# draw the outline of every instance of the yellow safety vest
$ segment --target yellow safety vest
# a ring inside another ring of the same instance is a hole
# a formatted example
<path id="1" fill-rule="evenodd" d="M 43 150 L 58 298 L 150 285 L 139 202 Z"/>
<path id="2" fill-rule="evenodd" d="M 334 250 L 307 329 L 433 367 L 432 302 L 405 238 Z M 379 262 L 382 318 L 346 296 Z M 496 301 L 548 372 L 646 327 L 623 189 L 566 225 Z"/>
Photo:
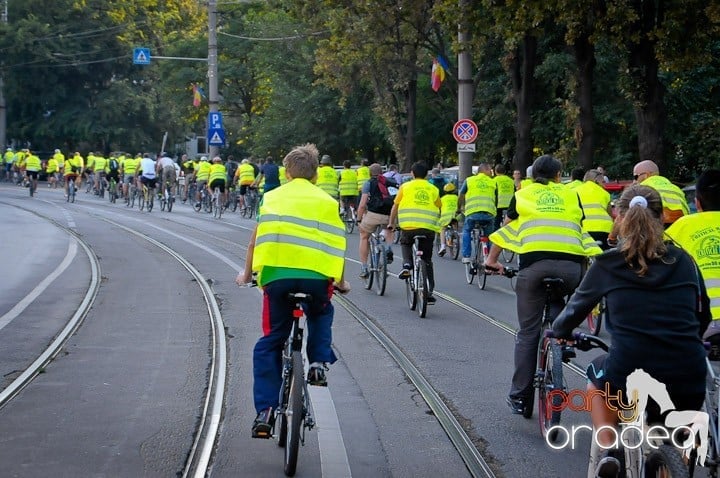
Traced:
<path id="1" fill-rule="evenodd" d="M 46 171 L 48 174 L 52 174 L 58 171 L 58 161 L 53 157 L 48 160 L 47 164 Z"/>
<path id="2" fill-rule="evenodd" d="M 711 316 L 715 320 L 720 320 L 720 211 L 708 211 L 681 217 L 672 224 L 666 231 L 667 235 L 694 258 L 702 274 L 710 301 Z"/>
<path id="3" fill-rule="evenodd" d="M 465 197 L 464 213 L 466 217 L 474 213 L 485 212 L 495 216 L 496 214 L 496 197 L 497 187 L 495 181 L 490 177 L 483 173 L 478 173 L 477 175 L 468 177 L 466 181 L 467 189 Z"/>
<path id="4" fill-rule="evenodd" d="M 564 185 L 566 187 L 571 190 L 575 190 L 576 189 L 583 184 L 583 181 L 579 180 L 574 180 Z"/>
<path id="5" fill-rule="evenodd" d="M 357 188 L 358 194 L 362 189 L 364 183 L 370 179 L 371 175 L 368 166 L 361 166 L 356 170 L 357 178 Z"/>
<path id="6" fill-rule="evenodd" d="M 332 197 L 337 199 L 338 193 L 338 179 L 337 174 L 334 168 L 326 165 L 327 166 L 320 166 L 317 170 L 317 178 L 316 185 Z"/>
<path id="7" fill-rule="evenodd" d="M 689 215 L 689 210 L 685 195 L 681 189 L 666 178 L 662 176 L 655 175 L 647 178 L 640 184 L 651 187 L 657 191 L 661 197 L 663 208 L 674 211 L 682 211 L 684 215 Z"/>
<path id="8" fill-rule="evenodd" d="M 248 185 L 252 184 L 255 178 L 254 169 L 251 164 L 247 163 L 239 165 L 236 175 L 238 177 L 240 185 Z"/>
<path id="9" fill-rule="evenodd" d="M 87 158 L 87 160 L 86 165 L 88 169 L 92 169 L 94 167 L 95 161 L 95 157 L 93 154 L 89 154 Z"/>
<path id="10" fill-rule="evenodd" d="M 13 152 L 9 151 L 4 153 L 4 161 L 6 164 L 10 164 L 13 163 L 13 159 L 15 155 Z"/>
<path id="11" fill-rule="evenodd" d="M 209 177 L 208 183 L 212 183 L 215 179 L 221 179 L 225 181 L 227 177 L 227 171 L 225 165 L 221 163 L 217 164 L 213 164 L 210 166 Z"/>
<path id="12" fill-rule="evenodd" d="M 123 170 L 124 174 L 129 175 L 134 175 L 138 168 L 140 163 L 140 158 L 126 158 L 123 164 Z"/>
<path id="13" fill-rule="evenodd" d="M 513 179 L 501 173 L 494 178 L 498 194 L 497 203 L 497 208 L 504 209 L 508 208 L 515 191 L 515 184 Z"/>
<path id="14" fill-rule="evenodd" d="M 36 171 L 34 172 L 40 171 L 42 166 L 39 157 L 33 154 L 29 154 L 25 159 L 25 169 L 28 171 Z"/>
<path id="15" fill-rule="evenodd" d="M 65 158 L 64 154 L 60 153 L 55 153 L 52 158 L 56 160 L 56 164 L 59 166 L 64 164 L 65 160 Z"/>
<path id="16" fill-rule="evenodd" d="M 602 252 L 593 239 L 582 227 L 582 211 L 576 193 L 556 183 L 548 184 L 534 183 L 519 190 L 516 194 L 516 209 L 519 217 L 490 235 L 489 239 L 494 244 L 521 254 L 532 252 L 558 252 L 582 256 L 598 255 Z"/>
<path id="17" fill-rule="evenodd" d="M 20 151 L 15 154 L 14 159 L 16 165 L 19 166 L 23 164 L 25 159 L 26 153 L 22 151 Z"/>
<path id="18" fill-rule="evenodd" d="M 419 229 L 426 229 L 439 232 L 439 219 L 440 211 L 436 204 L 439 194 L 438 188 L 428 181 L 424 179 L 414 179 L 403 184 L 400 189 L 399 195 L 401 195 L 400 202 L 398 205 L 398 220 L 400 228 L 408 230 Z"/>
<path id="19" fill-rule="evenodd" d="M 283 185 L 287 183 L 288 181 L 286 175 L 286 169 L 284 166 L 280 166 L 279 169 L 279 176 L 280 184 Z"/>
<path id="20" fill-rule="evenodd" d="M 338 203 L 306 179 L 296 178 L 283 186 L 266 193 L 260 206 L 257 233 L 253 257 L 252 270 L 258 273 L 258 285 L 264 285 L 262 273 L 265 266 L 309 270 L 337 280 L 341 278 L 343 273 L 346 242 L 344 226 L 338 214 Z"/>
<path id="21" fill-rule="evenodd" d="M 199 181 L 207 181 L 209 177 L 210 173 L 211 165 L 208 161 L 202 161 L 197 171 L 196 180 Z"/>
<path id="22" fill-rule="evenodd" d="M 586 231 L 591 232 L 602 232 L 611 233 L 613 225 L 613 218 L 606 212 L 611 199 L 610 193 L 594 181 L 586 181 L 581 185 L 574 189 L 580 199 L 585 217 L 583 224 Z"/>
<path id="23" fill-rule="evenodd" d="M 530 178 L 525 179 L 521 180 L 519 189 L 527 187 L 535 182 L 534 181 L 534 180 Z"/>
<path id="24" fill-rule="evenodd" d="M 458 196 L 455 194 L 446 194 L 440 198 L 442 204 L 441 209 L 441 213 L 439 223 L 440 228 L 447 226 L 455 216 L 457 210 L 458 204 Z"/>
<path id="25" fill-rule="evenodd" d="M 94 160 L 94 167 L 95 171 L 99 172 L 105 170 L 108 162 L 107 159 L 101 156 L 96 156 Z"/>
<path id="26" fill-rule="evenodd" d="M 340 174 L 340 180 L 339 184 L 340 196 L 356 196 L 358 193 L 357 185 L 358 181 L 358 177 L 357 172 L 349 168 L 347 169 L 343 169 Z"/>

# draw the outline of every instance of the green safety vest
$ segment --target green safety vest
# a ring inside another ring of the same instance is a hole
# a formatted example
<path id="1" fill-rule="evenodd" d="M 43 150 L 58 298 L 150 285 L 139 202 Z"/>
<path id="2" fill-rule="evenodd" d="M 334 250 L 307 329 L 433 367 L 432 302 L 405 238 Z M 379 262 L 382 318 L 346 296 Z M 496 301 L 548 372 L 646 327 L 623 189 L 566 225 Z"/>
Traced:
<path id="1" fill-rule="evenodd" d="M 309 270 L 339 281 L 343 273 L 346 242 L 344 226 L 338 214 L 337 202 L 306 179 L 296 178 L 283 186 L 266 193 L 260 206 L 256 239 L 252 265 L 252 270 L 258 273 L 257 281 L 259 285 L 263 285 L 263 268 L 274 267 Z"/>

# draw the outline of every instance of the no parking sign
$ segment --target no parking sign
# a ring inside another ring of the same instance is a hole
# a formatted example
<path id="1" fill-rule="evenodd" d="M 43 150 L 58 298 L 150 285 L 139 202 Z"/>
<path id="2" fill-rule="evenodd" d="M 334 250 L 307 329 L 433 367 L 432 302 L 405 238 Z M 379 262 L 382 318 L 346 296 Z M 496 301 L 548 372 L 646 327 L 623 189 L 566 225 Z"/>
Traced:
<path id="1" fill-rule="evenodd" d="M 457 142 L 465 144 L 473 143 L 476 139 L 478 135 L 478 127 L 472 120 L 468 119 L 461 119 L 454 125 L 453 130 L 453 135 Z"/>

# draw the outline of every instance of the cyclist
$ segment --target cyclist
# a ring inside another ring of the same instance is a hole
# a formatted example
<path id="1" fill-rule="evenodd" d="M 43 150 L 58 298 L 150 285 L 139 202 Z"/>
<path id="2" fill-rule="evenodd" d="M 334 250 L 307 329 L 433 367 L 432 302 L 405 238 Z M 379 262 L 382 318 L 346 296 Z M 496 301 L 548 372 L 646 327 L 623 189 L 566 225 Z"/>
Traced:
<path id="1" fill-rule="evenodd" d="M 140 165 L 141 158 L 139 152 L 136 157 L 128 156 L 122 164 L 120 172 L 123 176 L 123 197 L 128 198 L 128 193 L 129 185 L 135 181 L 136 172 Z"/>
<path id="2" fill-rule="evenodd" d="M 613 220 L 611 214 L 611 196 L 603 187 L 603 174 L 595 169 L 590 169 L 584 176 L 582 184 L 574 189 L 579 196 L 585 218 L 583 224 L 585 230 L 591 235 L 593 239 L 600 243 L 600 247 L 604 250 L 610 247 L 607 242 L 608 237 L 613 227 Z"/>
<path id="3" fill-rule="evenodd" d="M 564 185 L 568 188 L 574 190 L 583 184 L 585 175 L 586 174 L 584 169 L 580 167 L 574 168 L 571 172 L 571 181 Z"/>
<path id="4" fill-rule="evenodd" d="M 357 178 L 357 194 L 360 195 L 365 182 L 370 179 L 369 160 L 363 157 L 360 162 L 360 167 L 356 170 Z"/>
<path id="5" fill-rule="evenodd" d="M 253 357 L 254 387 L 254 402 L 257 413 L 252 429 L 253 438 L 270 438 L 281 385 L 281 354 L 292 324 L 292 305 L 287 300 L 287 293 L 302 292 L 310 294 L 313 300 L 307 305 L 307 354 L 310 365 L 308 380 L 309 385 L 326 386 L 325 365 L 337 361 L 331 346 L 332 338 L 333 306 L 331 301 L 333 280 L 344 293 L 351 288 L 343 278 L 346 243 L 343 225 L 337 213 L 337 202 L 312 184 L 316 177 L 318 150 L 313 144 L 307 144 L 293 149 L 284 159 L 290 181 L 284 186 L 266 194 L 261 205 L 257 225 L 248 246 L 244 272 L 238 275 L 236 282 L 240 285 L 251 280 L 253 271 L 257 272 L 257 282 L 263 289 L 263 335 L 255 345 Z"/>
<path id="6" fill-rule="evenodd" d="M 116 153 L 113 153 L 108 160 L 106 171 L 107 181 L 114 180 L 116 184 L 121 184 L 119 170 L 120 172 L 120 163 L 116 156 Z"/>
<path id="7" fill-rule="evenodd" d="M 228 155 L 227 159 L 225 164 L 227 172 L 226 184 L 228 187 L 232 185 L 234 180 L 235 174 L 239 166 L 239 164 L 235 159 L 233 155 Z"/>
<path id="8" fill-rule="evenodd" d="M 245 195 L 249 187 L 252 187 L 255 177 L 254 169 L 248 158 L 242 160 L 240 165 L 237 170 L 235 176 L 237 182 L 240 186 L 239 192 L 240 196 L 239 204 L 241 208 L 244 207 L 245 201 Z"/>
<path id="9" fill-rule="evenodd" d="M 226 200 L 226 190 L 227 170 L 225 165 L 223 164 L 220 155 L 213 158 L 209 173 L 208 185 L 209 192 L 212 194 L 217 187 L 220 192 L 219 202 L 218 207 L 225 208 Z"/>
<path id="10" fill-rule="evenodd" d="M 100 182 L 104 180 L 106 176 L 107 159 L 101 154 L 97 154 L 95 157 L 94 164 L 95 178 L 94 185 L 95 189 L 99 194 L 100 186 Z"/>
<path id="11" fill-rule="evenodd" d="M 570 294 L 578 285 L 587 255 L 598 254 L 602 252 L 582 227 L 583 213 L 577 194 L 560 184 L 561 162 L 550 155 L 543 155 L 536 159 L 532 166 L 534 182 L 517 191 L 510 204 L 506 216 L 512 221 L 489 236 L 493 244 L 486 262 L 486 268 L 502 271 L 503 267 L 497 260 L 503 248 L 508 248 L 519 254 L 519 270 L 516 287 L 516 302 L 519 325 L 514 352 L 515 369 L 507 402 L 513 413 L 531 417 L 534 390 L 533 381 L 536 369 L 538 345 L 546 295 L 543 279 L 550 277 L 560 278 L 565 282 L 561 291 L 563 296 Z M 556 317 L 563 305 L 562 297 L 556 297 L 551 305 L 551 316 Z"/>
<path id="12" fill-rule="evenodd" d="M 402 175 L 398 171 L 397 165 L 393 163 L 388 166 L 387 171 L 383 175 L 387 178 L 392 179 L 396 184 L 401 185 L 403 181 L 402 180 Z"/>
<path id="13" fill-rule="evenodd" d="M 37 184 L 38 176 L 42 166 L 41 159 L 40 161 L 39 157 L 30 151 L 26 155 L 21 166 L 25 173 L 29 181 L 32 181 L 32 185 L 35 191 L 37 191 Z"/>
<path id="14" fill-rule="evenodd" d="M 209 178 L 210 172 L 211 167 L 206 156 L 202 156 L 200 160 L 200 164 L 195 172 L 195 176 L 197 188 L 196 195 L 196 207 L 200 206 L 201 200 L 201 196 L 203 189 L 205 189 Z"/>
<path id="15" fill-rule="evenodd" d="M 491 176 L 492 170 L 489 164 L 483 163 L 479 165 L 477 174 L 467 178 L 460 189 L 458 203 L 458 210 L 464 206 L 464 223 L 462 239 L 462 263 L 470 263 L 471 259 L 472 246 L 471 233 L 474 228 L 482 228 L 488 237 L 494 230 L 495 218 L 497 210 L 497 185 Z"/>
<path id="16" fill-rule="evenodd" d="M 720 333 L 720 260 L 720 248 L 718 248 L 718 237 L 720 237 L 720 170 L 712 169 L 701 174 L 696 183 L 696 194 L 695 203 L 697 207 L 698 213 L 681 217 L 666 230 L 666 234 L 678 245 L 690 254 L 695 260 L 702 273 L 710 300 L 710 310 L 713 321 L 708 331 L 708 335 L 714 335 Z"/>
<path id="17" fill-rule="evenodd" d="M 440 212 L 441 202 L 437 188 L 426 179 L 428 172 L 427 165 L 423 162 L 415 162 L 411 168 L 413 179 L 401 185 L 391 210 L 389 224 L 387 228 L 392 231 L 396 220 L 399 220 L 400 234 L 400 241 L 403 259 L 403 268 L 398 277 L 403 280 L 409 278 L 413 267 L 412 247 L 415 236 L 425 236 L 426 240 L 420 241 L 419 246 L 422 252 L 422 257 L 427 266 L 430 294 L 427 299 L 429 303 L 435 303 L 436 299 L 432 294 L 435 285 L 432 258 L 432 253 L 435 233 L 438 232 L 438 223 Z"/>
<path id="18" fill-rule="evenodd" d="M 515 192 L 515 184 L 513 180 L 506 175 L 505 167 L 501 164 L 497 164 L 494 169 L 495 175 L 494 179 L 497 190 L 497 210 L 495 218 L 494 229 L 495 230 L 499 229 L 503 224 L 505 213 Z"/>
<path id="19" fill-rule="evenodd" d="M 603 448 L 612 447 L 616 437 L 612 429 L 618 422 L 617 404 L 608 403 L 603 391 L 608 390 L 615 396 L 624 389 L 628 375 L 640 368 L 667 388 L 667 400 L 657 400 L 661 410 L 653 403 L 647 403 L 651 416 L 659 417 L 659 412 L 674 408 L 678 410 L 700 410 L 704 402 L 706 379 L 705 351 L 701 337 L 710 320 L 707 295 L 702 280 L 690 256 L 679 248 L 663 241 L 663 206 L 659 193 L 648 186 L 633 185 L 624 191 L 618 203 L 620 246 L 599 256 L 553 325 L 557 337 L 567 339 L 602 297 L 606 297 L 608 310 L 608 330 L 613 338 L 610 352 L 594 359 L 588 368 L 588 394 L 591 398 L 591 418 L 597 434 L 597 443 Z M 596 476 L 618 476 L 621 466 L 612 449 L 599 462 Z"/>
<path id="20" fill-rule="evenodd" d="M 260 173 L 255 179 L 253 186 L 258 188 L 261 183 L 262 185 L 262 192 L 266 193 L 280 186 L 279 169 L 271 156 L 268 156 L 260 169 Z"/>
<path id="21" fill-rule="evenodd" d="M 446 252 L 446 241 L 443 232 L 446 227 L 456 227 L 457 225 L 456 213 L 458 209 L 458 202 L 457 189 L 453 183 L 449 183 L 444 186 L 444 194 L 441 198 L 441 213 L 439 221 L 440 235 L 439 233 L 440 247 L 438 254 L 440 257 L 444 256 Z"/>
<path id="22" fill-rule="evenodd" d="M 659 170 L 657 164 L 650 160 L 645 160 L 636 164 L 633 169 L 633 177 L 634 181 L 640 184 L 651 187 L 658 191 L 662 199 L 663 207 L 663 223 L 666 228 L 680 217 L 689 214 L 689 210 L 685 196 L 682 190 L 664 177 L 659 175 Z"/>
<path id="23" fill-rule="evenodd" d="M 60 149 L 55 149 L 53 155 L 51 159 L 56 159 L 57 167 L 56 178 L 59 182 L 62 178 L 62 174 L 65 162 L 65 156 Z"/>
<path id="24" fill-rule="evenodd" d="M 348 159 L 343 162 L 343 169 L 340 173 L 339 190 L 341 201 L 341 211 L 344 212 L 349 207 L 357 208 L 357 172 L 351 168 L 351 163 Z M 358 216 L 358 222 L 360 219 Z"/>
<path id="25" fill-rule="evenodd" d="M 177 175 L 175 165 L 175 161 L 164 152 L 162 152 L 156 164 L 156 172 L 161 181 L 159 195 L 163 195 L 167 184 L 170 188 L 170 194 L 173 194 Z"/>
<path id="26" fill-rule="evenodd" d="M 393 206 L 393 197 L 390 192 L 390 188 L 398 188 L 397 183 L 382 176 L 382 168 L 380 164 L 375 163 L 368 167 L 372 177 L 363 186 L 358 212 L 358 216 L 360 234 L 359 251 L 359 256 L 361 264 L 361 278 L 366 278 L 370 275 L 367 267 L 369 248 L 368 242 L 370 235 L 379 226 L 384 227 L 382 234 L 389 240 L 385 259 L 388 264 L 393 262 L 393 253 L 390 245 L 393 241 L 392 231 L 387 227 L 389 223 L 389 215 Z"/>
<path id="27" fill-rule="evenodd" d="M 3 158 L 4 163 L 5 181 L 11 181 L 12 170 L 15 154 L 12 149 L 13 148 L 8 147 L 5 152 Z"/>
<path id="28" fill-rule="evenodd" d="M 65 195 L 67 198 L 68 190 L 67 180 L 71 180 L 75 181 L 75 188 L 78 189 L 84 168 L 84 160 L 80 153 L 76 151 L 71 159 L 66 160 L 63 168 L 65 180 Z"/>
<path id="29" fill-rule="evenodd" d="M 317 180 L 316 185 L 328 194 L 334 199 L 338 200 L 338 188 L 339 180 L 338 175 L 332 165 L 332 161 L 329 155 L 323 155 L 320 162 L 320 165 L 317 170 Z"/>
<path id="30" fill-rule="evenodd" d="M 48 188 L 54 187 L 55 188 L 57 187 L 57 183 L 60 170 L 58 160 L 53 156 L 48 159 L 46 166 L 47 180 L 47 184 Z"/>
<path id="31" fill-rule="evenodd" d="M 148 197 L 149 197 L 155 194 L 156 183 L 157 179 L 156 172 L 156 161 L 152 159 L 149 153 L 145 153 L 135 174 L 141 184 L 148 188 L 149 192 Z"/>
<path id="32" fill-rule="evenodd" d="M 429 179 L 427 180 L 438 188 L 439 194 L 442 198 L 444 191 L 444 187 L 446 183 L 446 179 L 440 174 L 440 168 L 433 168 L 430 173 Z"/>

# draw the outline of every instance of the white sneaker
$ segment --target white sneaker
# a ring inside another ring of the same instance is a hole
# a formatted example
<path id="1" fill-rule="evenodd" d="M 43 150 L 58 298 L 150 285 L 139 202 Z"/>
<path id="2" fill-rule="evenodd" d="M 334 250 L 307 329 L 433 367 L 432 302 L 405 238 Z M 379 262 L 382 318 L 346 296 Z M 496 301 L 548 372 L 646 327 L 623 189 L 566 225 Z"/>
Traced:
<path id="1" fill-rule="evenodd" d="M 471 259 L 468 257 L 463 257 L 462 259 L 462 263 L 467 264 L 471 262 Z"/>

